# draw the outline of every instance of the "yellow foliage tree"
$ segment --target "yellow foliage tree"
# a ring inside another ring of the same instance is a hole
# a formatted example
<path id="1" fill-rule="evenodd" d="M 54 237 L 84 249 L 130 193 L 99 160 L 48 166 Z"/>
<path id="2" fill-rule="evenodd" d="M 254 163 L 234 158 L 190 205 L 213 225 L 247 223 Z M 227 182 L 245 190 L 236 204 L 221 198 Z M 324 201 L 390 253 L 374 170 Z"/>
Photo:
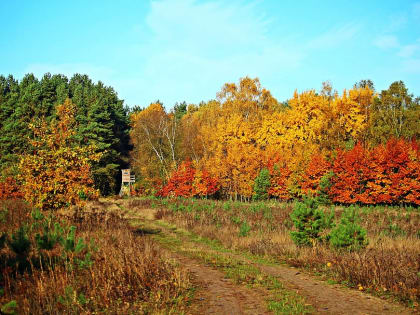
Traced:
<path id="1" fill-rule="evenodd" d="M 130 134 L 131 139 L 134 149 L 131 154 L 132 164 L 139 176 L 147 181 L 146 186 L 149 188 L 163 179 L 167 179 L 172 170 L 176 169 L 179 158 L 179 151 L 178 147 L 179 137 L 179 120 L 171 113 L 167 114 L 161 103 L 153 103 L 148 107 L 141 111 L 131 114 L 131 124 L 132 128 Z"/>
<path id="2" fill-rule="evenodd" d="M 367 87 L 363 88 L 355 88 L 348 91 L 350 92 L 344 91 L 342 97 L 336 96 L 331 104 L 332 110 L 331 121 L 328 130 L 326 140 L 330 142 L 328 146 L 327 146 L 329 150 L 342 146 L 346 142 L 351 140 L 355 142 L 359 140 L 364 140 L 369 126 L 370 116 L 370 108 L 373 103 L 374 95 L 373 91 Z"/>
<path id="3" fill-rule="evenodd" d="M 258 79 L 251 79 L 247 77 L 240 80 L 239 85 L 232 83 L 226 84 L 218 94 L 219 102 L 213 102 L 201 111 L 206 114 L 201 116 L 203 122 L 200 135 L 205 150 L 203 156 L 202 163 L 211 174 L 218 178 L 222 192 L 235 198 L 241 197 L 250 198 L 253 192 L 253 183 L 263 163 L 259 157 L 260 149 L 257 143 L 256 135 L 262 124 L 263 118 L 268 116 L 275 111 L 278 103 L 271 95 L 269 91 L 262 88 Z"/>
<path id="4" fill-rule="evenodd" d="M 56 107 L 56 118 L 49 124 L 44 120 L 30 126 L 35 138 L 29 141 L 33 148 L 31 152 L 22 156 L 19 164 L 20 178 L 23 182 L 22 189 L 25 199 L 29 202 L 43 210 L 60 208 L 68 205 L 81 204 L 84 200 L 97 198 L 99 193 L 93 186 L 90 162 L 99 160 L 101 154 L 95 153 L 95 146 L 79 146 L 74 139 L 76 123 L 75 119 L 76 107 L 68 98 L 64 103 Z"/>

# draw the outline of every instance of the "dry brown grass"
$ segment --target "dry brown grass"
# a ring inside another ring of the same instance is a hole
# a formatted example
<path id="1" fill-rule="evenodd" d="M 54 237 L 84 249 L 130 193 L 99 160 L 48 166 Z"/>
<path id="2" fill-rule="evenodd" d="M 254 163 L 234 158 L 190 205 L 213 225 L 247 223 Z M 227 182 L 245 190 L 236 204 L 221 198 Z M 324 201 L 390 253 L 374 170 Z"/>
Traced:
<path id="1" fill-rule="evenodd" d="M 346 283 L 353 287 L 366 289 L 385 295 L 390 294 L 412 305 L 418 305 L 420 298 L 420 212 L 416 209 L 372 207 L 359 209 L 362 225 L 368 230 L 369 245 L 364 249 L 356 252 L 336 251 L 325 245 L 320 244 L 315 248 L 307 248 L 297 247 L 292 241 L 289 235 L 292 224 L 289 217 L 294 205 L 290 203 L 283 204 L 273 203 L 247 204 L 198 200 L 164 200 L 155 202 L 152 206 L 160 205 L 157 217 L 162 218 L 202 236 L 221 241 L 226 247 L 248 251 L 254 254 L 271 256 L 294 266 L 306 268 L 327 278 Z M 252 228 L 246 237 L 239 236 L 241 225 L 245 220 Z M 338 219 L 343 209 L 338 206 L 335 210 Z"/>
<path id="2" fill-rule="evenodd" d="M 35 268 L 22 274 L 17 272 L 12 274 L 7 272 L 11 268 L 6 266 L 7 256 L 12 254 L 6 249 L 1 250 L 2 274 L 1 283 L 4 293 L 0 298 L 1 305 L 14 299 L 18 304 L 18 314 L 90 314 L 102 312 L 109 314 L 150 313 L 154 314 L 167 313 L 181 313 L 185 307 L 191 284 L 187 275 L 171 263 L 161 258 L 161 252 L 148 237 L 139 235 L 118 215 L 106 210 L 104 205 L 99 202 L 87 212 L 77 211 L 67 214 L 66 221 L 77 226 L 78 237 L 82 237 L 89 243 L 92 239 L 91 248 L 93 264 L 90 268 L 68 268 L 67 264 L 57 263 L 53 267 Z M 8 214 L 1 225 L 2 232 L 9 232 L 22 223 L 24 218 L 30 221 L 30 208 L 20 202 L 1 203 L 0 208 L 8 208 Z M 52 256 L 62 254 L 59 247 L 48 253 Z M 30 256 L 35 257 L 37 253 L 32 248 Z"/>

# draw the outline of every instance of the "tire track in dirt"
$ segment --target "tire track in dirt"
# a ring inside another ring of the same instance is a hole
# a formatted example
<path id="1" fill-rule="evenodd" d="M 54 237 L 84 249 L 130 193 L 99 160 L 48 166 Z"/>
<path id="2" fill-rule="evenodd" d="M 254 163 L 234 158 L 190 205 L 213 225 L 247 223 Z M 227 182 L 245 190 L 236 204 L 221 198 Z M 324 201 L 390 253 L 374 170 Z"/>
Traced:
<path id="1" fill-rule="evenodd" d="M 195 260 L 172 252 L 167 254 L 172 258 L 176 260 L 180 265 L 192 274 L 192 281 L 198 288 L 194 296 L 191 314 L 230 314 L 234 315 L 245 314 L 253 314 L 258 315 L 273 314 L 266 310 L 263 292 L 259 290 L 252 290 L 248 288 L 234 284 L 230 279 L 226 279 L 223 273 L 210 267 L 204 266 Z"/>
<path id="2" fill-rule="evenodd" d="M 310 276 L 290 267 L 276 266 L 269 266 L 256 264 L 263 272 L 278 277 L 288 288 L 296 290 L 307 298 L 307 299 L 320 314 L 347 314 L 362 315 L 367 314 L 371 315 L 388 314 L 414 314 L 409 310 L 399 305 L 392 304 L 379 298 L 357 291 L 342 287 L 329 285 L 324 282 L 315 280 Z"/>
<path id="3" fill-rule="evenodd" d="M 369 295 L 368 294 L 338 285 L 330 285 L 320 280 L 316 280 L 313 276 L 307 274 L 296 268 L 279 265 L 274 266 L 257 263 L 237 254 L 229 253 L 219 253 L 222 255 L 235 258 L 258 268 L 264 273 L 278 278 L 287 288 L 295 291 L 306 298 L 307 302 L 313 306 L 318 314 L 334 314 L 371 315 L 412 314 L 417 314 L 412 311 L 400 305 L 391 303 L 380 298 Z"/>
<path id="4" fill-rule="evenodd" d="M 337 285 L 333 286 L 319 280 L 313 279 L 313 277 L 293 267 L 285 267 L 280 265 L 272 266 L 256 263 L 247 259 L 242 256 L 229 253 L 218 253 L 221 255 L 237 259 L 254 266 L 260 269 L 264 273 L 276 277 L 289 289 L 296 291 L 307 299 L 307 302 L 312 305 L 318 314 L 337 314 L 368 315 L 416 314 L 400 305 L 390 303 L 377 297 L 371 296 L 367 294 Z M 208 251 L 214 252 L 214 250 L 207 248 Z M 217 314 L 230 314 L 228 313 L 214 313 Z M 205 247 L 199 244 L 200 248 Z"/>

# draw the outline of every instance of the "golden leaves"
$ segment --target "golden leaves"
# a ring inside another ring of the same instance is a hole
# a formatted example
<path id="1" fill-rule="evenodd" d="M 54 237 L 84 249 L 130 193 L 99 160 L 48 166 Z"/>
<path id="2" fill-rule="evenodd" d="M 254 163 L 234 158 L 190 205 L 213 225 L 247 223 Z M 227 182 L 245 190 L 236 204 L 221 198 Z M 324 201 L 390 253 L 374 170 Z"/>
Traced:
<path id="1" fill-rule="evenodd" d="M 272 167 L 271 174 L 276 182 L 276 196 L 290 198 L 290 192 L 300 195 L 302 178 L 313 152 L 321 154 L 331 154 L 335 149 L 345 147 L 348 141 L 356 141 L 364 138 L 369 123 L 370 111 L 373 101 L 373 91 L 368 88 L 355 88 L 340 95 L 332 92 L 332 88 L 326 85 L 321 93 L 311 90 L 300 93 L 296 91 L 291 99 L 281 105 L 268 90 L 262 87 L 258 78 L 252 79 L 246 76 L 237 83 L 226 83 L 217 95 L 218 99 L 199 106 L 189 106 L 187 112 L 179 123 L 176 143 L 181 153 L 176 158 L 194 161 L 198 169 L 205 169 L 214 177 L 219 179 L 220 186 L 223 194 L 250 197 L 253 193 L 252 189 L 254 180 L 261 168 L 266 166 L 267 161 L 277 156 L 281 157 L 281 170 L 285 173 L 280 175 Z M 154 142 L 146 142 L 148 132 L 157 135 L 159 126 L 163 126 L 162 119 L 172 119 L 160 104 L 152 104 L 146 110 L 132 115 L 133 130 L 132 135 L 133 143 L 138 149 L 138 156 L 148 156 L 146 146 Z M 141 166 L 159 163 L 156 159 L 148 158 Z M 164 144 L 165 139 L 157 137 Z M 172 170 L 169 166 L 166 175 Z M 156 150 L 162 154 L 168 151 L 160 151 Z"/>
<path id="2" fill-rule="evenodd" d="M 41 209 L 53 209 L 72 204 L 79 204 L 86 198 L 94 198 L 98 197 L 98 191 L 94 189 L 90 165 L 91 161 L 99 161 L 102 153 L 96 153 L 96 148 L 91 145 L 82 147 L 76 144 L 72 137 L 75 133 L 75 115 L 76 109 L 69 99 L 62 104 L 57 106 L 57 118 L 48 125 L 44 120 L 37 128 L 33 127 L 35 138 L 30 142 L 34 149 L 31 153 L 22 156 L 19 164 L 20 178 L 23 182 L 22 189 L 25 199 Z"/>

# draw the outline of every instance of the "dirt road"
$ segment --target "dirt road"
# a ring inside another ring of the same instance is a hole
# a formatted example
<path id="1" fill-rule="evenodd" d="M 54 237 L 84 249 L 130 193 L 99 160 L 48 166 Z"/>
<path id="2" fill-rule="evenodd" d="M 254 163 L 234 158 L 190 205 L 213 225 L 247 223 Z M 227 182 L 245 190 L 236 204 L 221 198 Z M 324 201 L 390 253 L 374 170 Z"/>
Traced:
<path id="1" fill-rule="evenodd" d="M 193 275 L 193 281 L 198 289 L 195 295 L 193 304 L 190 311 L 195 314 L 273 314 L 266 309 L 264 298 L 265 296 L 263 291 L 252 290 L 244 286 L 237 285 L 231 280 L 226 278 L 222 272 L 203 265 L 192 259 L 179 255 L 171 255 Z"/>

